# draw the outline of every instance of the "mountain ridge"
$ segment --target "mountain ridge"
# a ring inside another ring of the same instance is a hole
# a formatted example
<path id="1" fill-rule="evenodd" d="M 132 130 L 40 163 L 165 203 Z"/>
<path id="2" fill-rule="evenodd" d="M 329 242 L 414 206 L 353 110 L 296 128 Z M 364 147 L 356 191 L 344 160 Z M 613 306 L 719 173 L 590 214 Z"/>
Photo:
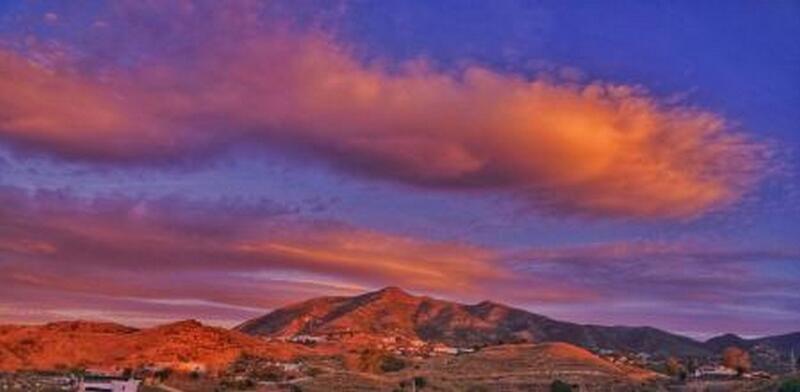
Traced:
<path id="1" fill-rule="evenodd" d="M 263 316 L 248 320 L 233 329 L 251 335 L 279 338 L 288 338 L 298 335 L 374 334 L 380 336 L 399 336 L 462 347 L 510 342 L 565 342 L 587 348 L 665 355 L 688 356 L 705 356 L 717 354 L 726 347 L 739 343 L 747 348 L 759 343 L 782 346 L 800 344 L 800 332 L 754 339 L 743 339 L 730 333 L 704 342 L 649 326 L 609 326 L 568 322 L 488 300 L 473 304 L 465 304 L 428 297 L 413 295 L 398 287 L 390 286 L 379 290 L 353 296 L 316 297 L 277 309 Z M 785 347 L 775 347 L 782 351 L 789 349 Z"/>
<path id="2" fill-rule="evenodd" d="M 720 350 L 730 346 L 736 346 L 743 349 L 751 349 L 760 345 L 765 345 L 777 350 L 782 354 L 789 354 L 793 349 L 796 355 L 800 355 L 800 331 L 776 335 L 772 335 L 755 338 L 743 338 L 735 334 L 729 333 L 710 338 L 703 343 L 714 349 Z"/>

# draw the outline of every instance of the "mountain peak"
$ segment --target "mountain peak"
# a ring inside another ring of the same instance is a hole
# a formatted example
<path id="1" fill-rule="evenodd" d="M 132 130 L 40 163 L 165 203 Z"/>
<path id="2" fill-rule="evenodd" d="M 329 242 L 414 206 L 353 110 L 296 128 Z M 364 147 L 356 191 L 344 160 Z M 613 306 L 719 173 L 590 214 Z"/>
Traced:
<path id="1" fill-rule="evenodd" d="M 478 344 L 490 344 L 503 341 L 565 342 L 576 345 L 591 346 L 600 343 L 606 348 L 638 352 L 661 352 L 678 355 L 705 355 L 709 353 L 702 344 L 691 339 L 648 328 L 646 339 L 642 339 L 642 329 L 583 325 L 550 319 L 544 316 L 490 301 L 469 305 L 410 294 L 399 287 L 389 286 L 378 290 L 351 297 L 323 297 L 277 309 L 266 315 L 243 323 L 236 330 L 252 335 L 274 337 L 294 336 L 300 334 L 323 335 L 337 335 L 344 331 L 377 337 L 400 336 L 459 347 L 467 347 Z"/>
<path id="2" fill-rule="evenodd" d="M 741 337 L 733 333 L 728 333 L 720 335 L 711 338 L 707 340 L 707 342 L 716 341 L 723 341 L 730 342 L 741 341 L 746 340 Z"/>
<path id="3" fill-rule="evenodd" d="M 504 307 L 506 306 L 496 302 L 489 300 L 484 300 L 474 305 L 474 307 L 479 308 Z"/>
<path id="4" fill-rule="evenodd" d="M 155 328 L 167 330 L 195 330 L 207 327 L 200 322 L 194 319 L 188 319 L 161 325 Z"/>
<path id="5" fill-rule="evenodd" d="M 401 288 L 394 286 L 388 286 L 383 288 L 370 294 L 373 294 L 381 296 L 396 297 L 411 297 L 413 296 Z"/>

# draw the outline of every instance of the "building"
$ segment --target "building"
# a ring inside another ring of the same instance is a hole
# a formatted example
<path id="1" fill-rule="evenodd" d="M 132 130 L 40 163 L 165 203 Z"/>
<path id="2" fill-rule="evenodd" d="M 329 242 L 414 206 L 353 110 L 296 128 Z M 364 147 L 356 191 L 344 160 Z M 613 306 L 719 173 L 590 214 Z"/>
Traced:
<path id="1" fill-rule="evenodd" d="M 703 365 L 696 369 L 693 376 L 698 378 L 707 377 L 733 377 L 738 374 L 736 370 L 732 369 L 719 365 Z"/>
<path id="2" fill-rule="evenodd" d="M 304 344 L 312 344 L 324 342 L 326 341 L 326 337 L 322 336 L 302 335 L 295 335 L 289 339 L 290 342 Z"/>
<path id="3" fill-rule="evenodd" d="M 458 348 L 451 347 L 447 346 L 435 346 L 433 349 L 434 353 L 445 354 L 453 355 L 457 355 L 459 352 Z"/>
<path id="4" fill-rule="evenodd" d="M 85 376 L 79 383 L 78 392 L 134 392 L 138 391 L 140 381 L 132 378 L 105 376 Z"/>

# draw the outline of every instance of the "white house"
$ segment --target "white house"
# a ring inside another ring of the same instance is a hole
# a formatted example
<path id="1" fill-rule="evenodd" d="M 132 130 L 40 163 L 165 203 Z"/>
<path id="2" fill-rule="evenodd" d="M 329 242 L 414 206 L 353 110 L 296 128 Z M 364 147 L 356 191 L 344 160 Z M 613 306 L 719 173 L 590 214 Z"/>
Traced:
<path id="1" fill-rule="evenodd" d="M 100 376 L 87 376 L 82 379 L 79 384 L 78 392 L 137 392 L 141 381 L 131 378 Z"/>
<path id="2" fill-rule="evenodd" d="M 442 346 L 437 346 L 433 348 L 434 353 L 446 354 L 455 355 L 459 353 L 459 349 L 454 347 Z"/>
<path id="3" fill-rule="evenodd" d="M 295 343 L 309 344 L 323 342 L 327 339 L 323 336 L 301 335 L 295 335 L 288 340 Z"/>
<path id="4" fill-rule="evenodd" d="M 704 365 L 695 370 L 694 377 L 732 377 L 737 375 L 737 371 L 720 365 Z"/>

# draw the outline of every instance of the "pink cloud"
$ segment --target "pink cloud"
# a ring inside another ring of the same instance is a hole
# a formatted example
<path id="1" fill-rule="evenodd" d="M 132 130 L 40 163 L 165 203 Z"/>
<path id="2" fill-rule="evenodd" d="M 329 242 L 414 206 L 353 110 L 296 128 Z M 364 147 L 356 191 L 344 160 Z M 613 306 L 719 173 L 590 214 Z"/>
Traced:
<path id="1" fill-rule="evenodd" d="M 191 305 L 215 303 L 220 308 L 271 308 L 292 301 L 320 295 L 353 294 L 388 285 L 399 285 L 413 290 L 459 296 L 464 294 L 486 296 L 493 283 L 509 278 L 503 269 L 493 264 L 494 251 L 465 244 L 432 241 L 357 228 L 332 222 L 309 221 L 286 213 L 283 209 L 266 203 L 251 207 L 223 203 L 172 199 L 140 200 L 120 198 L 85 200 L 60 192 L 42 192 L 31 194 L 11 188 L 0 188 L 0 217 L 4 223 L 0 229 L 0 305 L 10 306 L 24 302 L 33 307 L 49 308 L 50 297 L 60 292 L 75 300 L 74 306 L 88 306 L 101 299 L 136 303 L 139 308 L 155 303 L 160 309 L 172 304 L 177 310 Z"/>
<path id="2" fill-rule="evenodd" d="M 537 207 L 559 212 L 642 217 L 691 217 L 737 200 L 765 168 L 767 148 L 735 130 L 718 115 L 693 108 L 663 104 L 639 87 L 600 82 L 582 84 L 530 78 L 474 66 L 452 72 L 441 71 L 421 60 L 393 67 L 357 60 L 350 49 L 320 34 L 278 32 L 232 25 L 231 18 L 222 17 L 208 21 L 211 31 L 238 38 L 234 47 L 221 38 L 188 36 L 194 40 L 209 39 L 192 50 L 188 59 L 150 59 L 125 68 L 109 65 L 88 67 L 59 63 L 42 65 L 12 51 L 0 52 L 0 138 L 21 146 L 77 159 L 141 163 L 191 156 L 204 156 L 240 143 L 310 154 L 350 173 L 435 189 L 495 191 L 513 194 Z M 181 18 L 164 28 L 167 40 L 193 33 Z"/>
<path id="3" fill-rule="evenodd" d="M 791 289 L 799 283 L 791 277 L 767 275 L 770 265 L 798 260 L 798 249 L 737 249 L 679 243 L 627 242 L 568 247 L 544 247 L 512 252 L 464 243 L 435 241 L 349 226 L 335 222 L 306 220 L 268 201 L 253 205 L 185 199 L 81 199 L 64 192 L 26 192 L 11 188 L 0 189 L 0 321 L 41 321 L 65 314 L 58 309 L 75 310 L 76 314 L 121 321 L 127 317 L 141 324 L 175 318 L 198 317 L 228 325 L 288 303 L 321 295 L 352 295 L 391 284 L 416 292 L 470 303 L 490 298 L 554 316 L 586 322 L 622 322 L 638 314 L 674 329 L 698 307 L 725 320 L 742 313 L 763 316 L 756 309 L 769 309 L 773 321 L 784 323 L 796 317 L 799 301 Z"/>

